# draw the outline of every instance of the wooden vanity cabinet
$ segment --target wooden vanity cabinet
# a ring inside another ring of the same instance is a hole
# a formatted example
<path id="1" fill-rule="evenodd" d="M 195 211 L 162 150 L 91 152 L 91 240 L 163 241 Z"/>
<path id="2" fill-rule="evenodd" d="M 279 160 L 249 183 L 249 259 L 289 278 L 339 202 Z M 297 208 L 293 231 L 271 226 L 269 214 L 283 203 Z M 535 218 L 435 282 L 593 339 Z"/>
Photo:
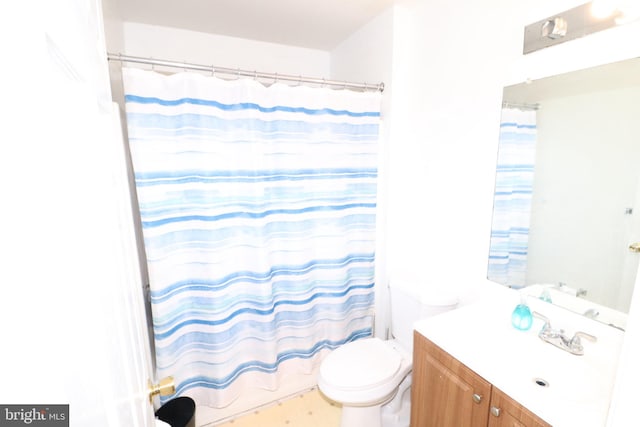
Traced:
<path id="1" fill-rule="evenodd" d="M 492 392 L 490 414 L 488 427 L 551 427 L 550 425 L 539 418 L 495 387 L 493 387 Z"/>
<path id="2" fill-rule="evenodd" d="M 411 400 L 411 427 L 551 427 L 470 369 L 419 333 L 414 331 L 414 346 Z"/>
<path id="3" fill-rule="evenodd" d="M 491 384 L 417 332 L 414 332 L 414 345 L 411 404 L 411 427 L 487 427 L 490 402 Z"/>

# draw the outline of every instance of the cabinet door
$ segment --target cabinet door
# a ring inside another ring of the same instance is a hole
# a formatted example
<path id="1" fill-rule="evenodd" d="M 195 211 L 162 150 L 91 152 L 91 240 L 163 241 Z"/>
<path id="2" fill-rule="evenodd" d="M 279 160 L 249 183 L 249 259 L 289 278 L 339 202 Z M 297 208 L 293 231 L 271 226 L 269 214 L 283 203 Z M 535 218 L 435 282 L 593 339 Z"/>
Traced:
<path id="1" fill-rule="evenodd" d="M 493 387 L 491 401 L 491 405 L 489 421 L 488 427 L 550 427 L 552 426 L 539 418 L 495 387 Z"/>
<path id="2" fill-rule="evenodd" d="M 411 427 L 487 427 L 491 388 L 489 383 L 420 334 L 415 331 L 414 336 L 413 377 L 412 382 Z"/>

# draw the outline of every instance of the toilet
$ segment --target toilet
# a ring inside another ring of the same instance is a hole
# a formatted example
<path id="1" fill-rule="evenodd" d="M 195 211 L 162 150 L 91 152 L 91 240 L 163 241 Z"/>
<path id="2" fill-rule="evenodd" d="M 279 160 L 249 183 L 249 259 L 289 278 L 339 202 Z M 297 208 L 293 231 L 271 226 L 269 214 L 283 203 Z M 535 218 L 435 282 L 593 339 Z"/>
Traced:
<path id="1" fill-rule="evenodd" d="M 410 283 L 395 283 L 390 283 L 391 315 L 391 331 L 393 339 L 365 338 L 348 343 L 335 350 L 326 357 L 321 364 L 318 376 L 318 387 L 327 398 L 342 405 L 341 427 L 408 427 L 410 415 L 410 392 L 412 364 L 413 334 L 413 324 L 420 319 L 454 309 L 458 303 L 457 296 L 444 292 L 436 292 L 418 296 L 415 291 L 409 288 Z"/>

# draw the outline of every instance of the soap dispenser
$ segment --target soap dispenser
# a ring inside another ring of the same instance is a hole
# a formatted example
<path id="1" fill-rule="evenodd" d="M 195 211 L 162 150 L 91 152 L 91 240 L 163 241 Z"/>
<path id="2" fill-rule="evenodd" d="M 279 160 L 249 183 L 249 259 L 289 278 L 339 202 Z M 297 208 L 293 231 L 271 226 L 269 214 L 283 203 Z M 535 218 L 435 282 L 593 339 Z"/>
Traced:
<path id="1" fill-rule="evenodd" d="M 552 303 L 552 300 L 551 295 L 548 289 L 546 287 L 541 294 L 540 293 L 539 299 L 549 303 Z"/>
<path id="2" fill-rule="evenodd" d="M 533 321 L 533 317 L 530 309 L 526 301 L 526 295 L 523 293 L 521 293 L 520 298 L 520 302 L 515 308 L 512 313 L 511 321 L 513 326 L 517 329 L 524 331 L 528 330 L 531 328 Z"/>

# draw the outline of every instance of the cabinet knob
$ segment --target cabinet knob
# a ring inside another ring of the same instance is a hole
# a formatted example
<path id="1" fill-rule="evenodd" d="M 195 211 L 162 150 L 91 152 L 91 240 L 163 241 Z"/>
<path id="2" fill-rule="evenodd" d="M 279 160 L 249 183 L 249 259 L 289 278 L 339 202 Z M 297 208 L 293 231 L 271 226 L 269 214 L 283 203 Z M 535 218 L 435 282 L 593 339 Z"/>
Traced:
<path id="1" fill-rule="evenodd" d="M 480 404 L 482 402 L 483 396 L 478 394 L 476 394 L 474 393 L 472 397 L 474 402 L 477 404 Z"/>
<path id="2" fill-rule="evenodd" d="M 496 417 L 499 417 L 500 415 L 501 409 L 497 407 L 493 406 L 490 409 L 491 414 Z"/>

